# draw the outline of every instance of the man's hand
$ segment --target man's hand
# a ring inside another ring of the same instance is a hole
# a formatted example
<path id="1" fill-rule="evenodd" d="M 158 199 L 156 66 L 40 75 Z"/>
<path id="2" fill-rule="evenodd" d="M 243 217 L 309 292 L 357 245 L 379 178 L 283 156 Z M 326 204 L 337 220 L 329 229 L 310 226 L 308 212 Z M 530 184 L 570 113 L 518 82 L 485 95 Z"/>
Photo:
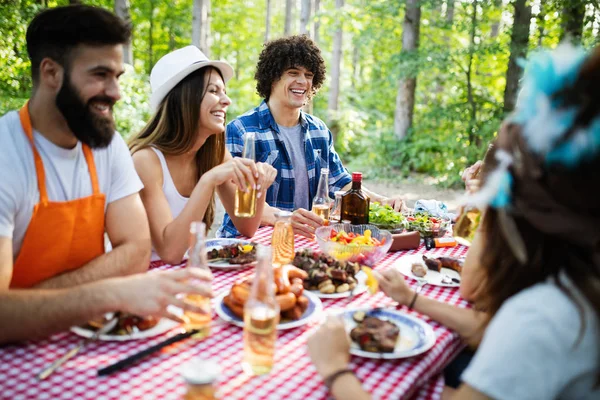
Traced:
<path id="1" fill-rule="evenodd" d="M 350 346 L 350 340 L 345 328 L 343 320 L 339 317 L 329 316 L 325 322 L 319 327 L 317 331 L 308 338 L 307 342 L 309 355 L 319 374 L 324 378 L 326 378 L 336 371 L 347 368 L 350 358 L 349 352 Z"/>
<path id="2" fill-rule="evenodd" d="M 381 204 L 384 205 L 389 205 L 395 210 L 393 211 L 401 212 L 404 207 L 404 202 L 399 196 L 388 197 L 382 197 L 381 200 Z"/>
<path id="3" fill-rule="evenodd" d="M 395 269 L 391 268 L 381 272 L 375 271 L 371 272 L 377 280 L 381 289 L 386 295 L 390 297 L 401 305 L 408 305 L 412 298 L 414 293 L 406 283 L 402 274 Z"/>
<path id="4" fill-rule="evenodd" d="M 461 176 L 461 178 L 465 183 L 466 188 L 467 192 L 471 193 L 475 192 L 479 189 L 480 185 L 480 179 L 478 179 L 479 174 L 480 174 L 483 163 L 481 160 L 479 160 L 471 166 L 464 170 Z"/>
<path id="5" fill-rule="evenodd" d="M 172 305 L 191 312 L 204 313 L 202 308 L 183 301 L 177 294 L 198 294 L 209 298 L 214 296 L 210 283 L 213 277 L 210 271 L 205 271 L 194 268 L 187 267 L 182 269 L 147 273 L 112 280 L 107 284 L 112 285 L 106 290 L 114 290 L 115 296 L 119 305 L 118 309 L 127 312 L 138 315 L 164 317 L 180 322 L 185 322 L 180 318 L 167 311 L 167 306 Z"/>
<path id="6" fill-rule="evenodd" d="M 324 225 L 324 219 L 312 212 L 305 209 L 299 208 L 293 212 L 291 220 L 292 220 L 292 226 L 295 234 L 301 235 L 311 239 L 314 237 L 315 229 Z"/>

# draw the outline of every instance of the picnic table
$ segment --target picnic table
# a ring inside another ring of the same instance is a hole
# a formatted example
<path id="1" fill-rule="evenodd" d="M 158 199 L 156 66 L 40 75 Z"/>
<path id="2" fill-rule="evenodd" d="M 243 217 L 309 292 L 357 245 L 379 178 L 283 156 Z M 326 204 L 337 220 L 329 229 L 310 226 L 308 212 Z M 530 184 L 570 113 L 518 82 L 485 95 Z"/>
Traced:
<path id="1" fill-rule="evenodd" d="M 210 337 L 200 341 L 193 338 L 175 344 L 127 369 L 108 376 L 98 377 L 97 370 L 164 340 L 177 333 L 177 329 L 151 338 L 121 342 L 98 341 L 88 344 L 82 352 L 67 362 L 45 381 L 37 380 L 36 374 L 77 344 L 82 338 L 69 331 L 59 333 L 42 340 L 25 342 L 0 347 L 0 398 L 13 399 L 75 399 L 180 399 L 186 391 L 186 385 L 180 374 L 181 366 L 196 357 L 213 359 L 219 363 L 222 371 L 218 384 L 221 399 L 326 399 L 330 394 L 307 355 L 306 340 L 323 318 L 317 318 L 305 326 L 278 332 L 274 369 L 268 375 L 255 377 L 244 374 L 241 367 L 243 344 L 241 328 L 231 325 L 214 316 Z M 322 299 L 324 311 L 363 307 L 386 307 L 400 310 L 423 319 L 431 325 L 437 338 L 434 346 L 424 354 L 407 359 L 381 360 L 352 357 L 350 367 L 375 399 L 426 399 L 439 398 L 443 387 L 442 369 L 464 348 L 456 333 L 423 315 L 399 306 L 381 292 L 373 295 L 366 292 L 356 296 L 340 299 Z M 218 294 L 228 290 L 235 281 L 253 273 L 252 267 L 238 270 L 214 270 L 213 291 Z M 458 289 L 425 285 L 420 294 L 460 307 L 467 307 L 467 303 L 459 296 Z M 408 255 L 424 253 L 426 248 L 422 245 L 416 250 L 388 253 L 375 267 L 376 271 L 389 268 L 398 260 Z M 433 254 L 459 257 L 465 255 L 466 247 L 458 247 L 430 250 Z M 262 227 L 251 240 L 262 244 L 270 244 L 272 227 Z M 317 243 L 296 235 L 295 247 L 318 249 Z M 152 269 L 169 269 L 184 267 L 153 263 Z M 407 282 L 413 287 L 417 282 L 407 277 Z"/>

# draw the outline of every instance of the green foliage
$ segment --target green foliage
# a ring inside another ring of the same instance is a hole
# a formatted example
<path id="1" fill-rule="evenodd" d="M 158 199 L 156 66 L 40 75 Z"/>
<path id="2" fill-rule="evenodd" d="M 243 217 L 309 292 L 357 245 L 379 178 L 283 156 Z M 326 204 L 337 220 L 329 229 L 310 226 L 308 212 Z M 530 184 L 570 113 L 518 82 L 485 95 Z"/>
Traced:
<path id="1" fill-rule="evenodd" d="M 402 52 L 402 40 L 405 0 L 346 0 L 343 9 L 335 9 L 335 0 L 321 0 L 319 13 L 311 16 L 310 27 L 319 22 L 319 45 L 330 72 L 335 30 L 341 25 L 344 31 L 339 107 L 335 112 L 328 110 L 329 78 L 313 102 L 313 113 L 327 122 L 336 137 L 336 148 L 348 167 L 361 169 L 371 177 L 386 178 L 422 174 L 433 176 L 440 185 L 449 186 L 460 184 L 460 171 L 482 156 L 504 117 L 503 100 L 512 26 L 513 2 L 508 0 L 477 0 L 477 7 L 473 8 L 474 1 L 454 1 L 454 19 L 448 22 L 446 7 L 448 0 L 421 0 L 420 50 L 410 53 Z M 114 109 L 119 132 L 126 137 L 141 129 L 150 116 L 148 74 L 160 56 L 191 43 L 192 0 L 131 0 L 134 64 L 121 79 L 122 99 Z M 228 113 L 231 120 L 259 103 L 254 80 L 255 67 L 265 36 L 266 0 L 213 0 L 211 6 L 211 59 L 226 59 L 234 68 L 235 76 L 228 84 L 228 93 L 233 102 Z M 4 61 L 0 74 L 0 114 L 21 106 L 30 93 L 31 81 L 25 45 L 25 31 L 30 20 L 41 8 L 67 4 L 68 0 L 5 0 L 0 3 L 0 58 Z M 570 0 L 534 1 L 529 48 L 556 46 L 563 34 L 564 11 Z M 417 76 L 413 125 L 407 137 L 400 141 L 393 134 L 394 118 L 399 80 Z M 599 37 L 594 2 L 587 1 L 587 10 L 583 23 L 582 44 L 587 47 L 595 46 Z M 271 1 L 270 40 L 283 35 L 285 1 Z M 115 6 L 111 0 L 83 0 L 87 3 L 111 9 Z M 299 25 L 299 3 L 294 12 L 295 32 Z M 476 11 L 475 27 L 472 17 Z"/>

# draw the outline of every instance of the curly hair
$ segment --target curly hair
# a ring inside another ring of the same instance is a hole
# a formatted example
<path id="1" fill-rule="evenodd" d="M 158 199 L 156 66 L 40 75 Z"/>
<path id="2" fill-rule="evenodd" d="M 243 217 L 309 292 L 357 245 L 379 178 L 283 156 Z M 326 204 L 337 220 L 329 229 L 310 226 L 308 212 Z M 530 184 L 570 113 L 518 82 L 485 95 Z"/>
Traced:
<path id="1" fill-rule="evenodd" d="M 266 43 L 259 57 L 255 75 L 257 93 L 263 98 L 268 101 L 270 96 L 273 83 L 279 80 L 287 69 L 295 67 L 303 67 L 310 71 L 314 74 L 312 82 L 312 89 L 308 96 L 310 100 L 319 90 L 325 79 L 326 67 L 319 48 L 307 35 L 296 35 L 274 40 Z"/>

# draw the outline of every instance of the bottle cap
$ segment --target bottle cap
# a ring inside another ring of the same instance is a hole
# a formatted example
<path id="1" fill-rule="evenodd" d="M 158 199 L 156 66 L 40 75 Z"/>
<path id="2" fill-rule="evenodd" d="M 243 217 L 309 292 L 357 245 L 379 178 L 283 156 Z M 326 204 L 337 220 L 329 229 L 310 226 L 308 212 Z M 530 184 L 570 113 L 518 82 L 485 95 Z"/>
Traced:
<path id="1" fill-rule="evenodd" d="M 218 363 L 215 361 L 208 359 L 195 358 L 183 365 L 180 372 L 185 381 L 190 384 L 199 385 L 210 384 L 217 380 L 221 373 L 221 369 Z"/>
<path id="2" fill-rule="evenodd" d="M 362 180 L 362 173 L 360 172 L 353 172 L 352 175 L 352 181 L 355 182 L 361 182 Z"/>

